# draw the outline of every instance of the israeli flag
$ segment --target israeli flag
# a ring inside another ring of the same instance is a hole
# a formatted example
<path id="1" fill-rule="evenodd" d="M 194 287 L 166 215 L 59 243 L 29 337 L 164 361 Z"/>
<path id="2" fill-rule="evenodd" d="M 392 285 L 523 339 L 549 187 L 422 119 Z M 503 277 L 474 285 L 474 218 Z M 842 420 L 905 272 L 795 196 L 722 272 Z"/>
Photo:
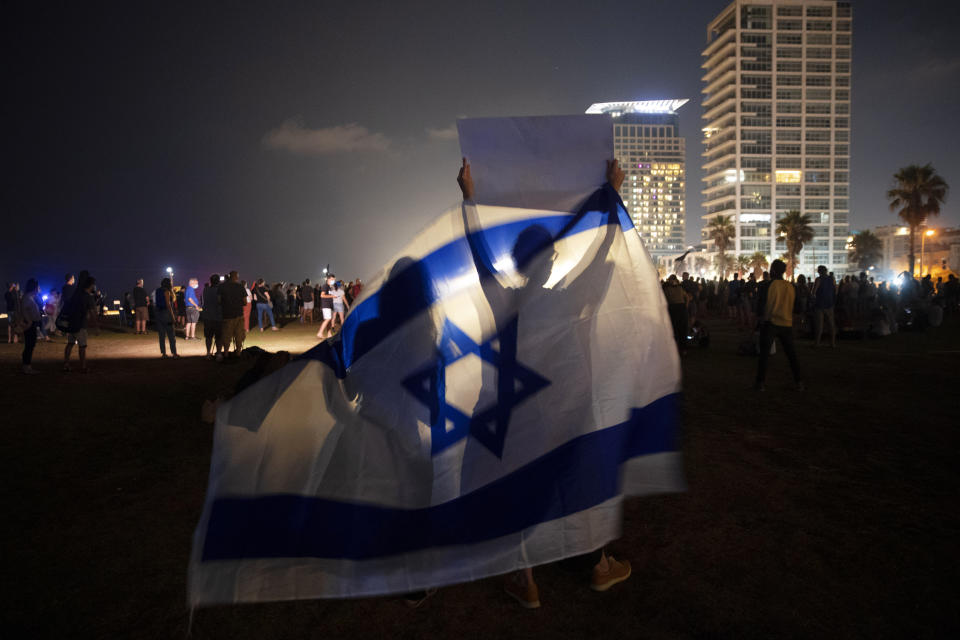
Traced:
<path id="1" fill-rule="evenodd" d="M 218 409 L 208 492 L 194 541 L 189 578 L 190 605 L 401 593 L 479 579 L 596 550 L 620 535 L 622 499 L 627 496 L 679 490 L 683 486 L 677 447 L 679 363 L 658 275 L 617 193 L 608 184 L 583 197 L 575 213 L 466 203 L 452 208 L 421 233 L 373 279 L 346 319 L 342 332 L 241 393 Z"/>

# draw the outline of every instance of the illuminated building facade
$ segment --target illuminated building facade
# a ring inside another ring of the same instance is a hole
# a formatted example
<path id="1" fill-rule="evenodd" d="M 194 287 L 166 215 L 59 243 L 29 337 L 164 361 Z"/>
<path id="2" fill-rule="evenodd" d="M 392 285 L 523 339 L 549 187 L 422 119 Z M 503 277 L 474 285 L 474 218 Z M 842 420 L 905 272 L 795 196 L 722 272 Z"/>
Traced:
<path id="1" fill-rule="evenodd" d="M 809 215 L 815 236 L 800 255 L 798 272 L 811 273 L 817 264 L 824 264 L 839 274 L 847 269 L 846 241 L 848 234 L 850 152 L 850 84 L 852 11 L 849 3 L 832 0 L 734 0 L 707 26 L 708 45 L 703 52 L 704 186 L 704 241 L 715 256 L 715 246 L 708 236 L 705 225 L 718 216 L 730 216 L 737 231 L 729 255 L 764 253 L 772 260 L 786 252 L 784 241 L 776 235 L 776 221 L 791 209 Z"/>
<path id="2" fill-rule="evenodd" d="M 685 140 L 680 136 L 677 110 L 689 100 L 683 99 L 661 100 L 594 104 L 587 110 L 588 114 L 607 113 L 613 116 L 614 136 L 613 154 L 626 174 L 620 193 L 649 252 L 655 261 L 662 256 L 676 257 L 684 252 L 685 240 Z"/>

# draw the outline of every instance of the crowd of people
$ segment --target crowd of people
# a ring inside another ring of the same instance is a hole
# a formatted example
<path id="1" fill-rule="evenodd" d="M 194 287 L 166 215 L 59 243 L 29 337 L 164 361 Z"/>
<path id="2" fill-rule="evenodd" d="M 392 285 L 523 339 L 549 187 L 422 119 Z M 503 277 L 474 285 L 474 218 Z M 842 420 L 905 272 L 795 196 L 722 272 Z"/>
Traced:
<path id="1" fill-rule="evenodd" d="M 794 282 L 784 280 L 786 263 L 776 259 L 759 277 L 753 271 L 744 279 L 734 272 L 732 279 L 692 279 L 686 271 L 679 277 L 671 274 L 662 284 L 679 352 L 684 355 L 689 346 L 708 346 L 709 336 L 706 321 L 709 317 L 725 317 L 749 335 L 740 347 L 741 353 L 761 356 L 756 386 L 762 389 L 767 359 L 775 338 L 779 341 L 789 361 L 799 388 L 803 386 L 793 343 L 794 332 L 812 339 L 814 346 L 829 345 L 836 348 L 838 335 L 845 332 L 860 337 L 883 337 L 902 330 L 939 326 L 945 316 L 960 312 L 960 279 L 951 273 L 946 280 L 939 276 L 935 283 L 929 274 L 918 280 L 905 271 L 893 282 L 877 282 L 865 272 L 839 279 L 823 265 L 818 266 L 816 277 L 798 276 Z"/>
<path id="2" fill-rule="evenodd" d="M 342 326 L 347 311 L 364 287 L 359 279 L 345 283 L 329 273 L 321 283 L 312 284 L 309 278 L 298 284 L 282 282 L 270 284 L 260 277 L 251 286 L 233 270 L 227 275 L 212 274 L 201 290 L 198 278 L 189 278 L 184 286 L 174 286 L 171 277 L 163 278 L 155 290 L 148 290 L 139 278 L 132 289 L 122 294 L 118 316 L 120 327 L 132 329 L 136 335 L 146 335 L 150 324 L 157 333 L 161 358 L 177 357 L 177 331 L 182 329 L 184 341 L 197 340 L 197 325 L 202 321 L 207 358 L 220 360 L 241 352 L 247 332 L 254 329 L 277 331 L 290 321 L 305 324 L 320 323 L 318 338 L 325 339 L 335 334 Z M 53 335 L 67 336 L 62 370 L 71 372 L 71 355 L 75 344 L 78 348 L 80 372 L 87 372 L 86 352 L 89 331 L 99 332 L 105 317 L 105 297 L 92 276 L 85 271 L 77 275 L 67 273 L 60 289 L 41 294 L 36 279 L 29 279 L 22 290 L 17 282 L 8 283 L 5 294 L 8 344 L 23 341 L 22 370 L 28 374 L 36 374 L 31 360 L 37 340 L 51 341 Z"/>

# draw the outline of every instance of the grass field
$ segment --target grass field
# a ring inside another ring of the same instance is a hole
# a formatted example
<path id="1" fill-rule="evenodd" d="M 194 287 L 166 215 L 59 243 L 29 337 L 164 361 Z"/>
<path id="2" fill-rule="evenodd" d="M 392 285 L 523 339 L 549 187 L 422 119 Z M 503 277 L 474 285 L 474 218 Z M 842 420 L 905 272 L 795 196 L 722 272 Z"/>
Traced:
<path id="1" fill-rule="evenodd" d="M 634 563 L 634 578 L 604 594 L 592 593 L 575 577 L 548 566 L 537 570 L 543 608 L 523 611 L 503 594 L 499 578 L 442 589 L 417 610 L 392 597 L 345 601 L 309 601 L 200 609 L 191 623 L 193 638 L 585 638 L 958 637 L 960 581 L 960 422 L 956 391 L 960 366 L 960 324 L 955 319 L 941 328 L 873 341 L 842 341 L 838 349 L 813 349 L 803 340 L 798 347 L 809 390 L 793 392 L 784 356 L 773 356 L 765 394 L 750 391 L 756 359 L 735 354 L 740 335 L 722 320 L 713 322 L 713 345 L 684 357 L 684 451 L 689 490 L 682 494 L 628 501 L 623 536 L 609 548 Z M 204 499 L 213 430 L 198 419 L 201 401 L 234 384 L 244 365 L 207 362 L 198 343 L 181 343 L 181 360 L 159 360 L 155 334 L 139 336 L 106 331 L 90 341 L 90 374 L 59 372 L 63 341 L 38 345 L 35 377 L 19 374 L 20 345 L 0 345 L 0 386 L 3 390 L 2 448 L 4 637 L 9 638 L 184 638 L 187 632 L 186 572 L 192 534 Z M 292 326 L 278 333 L 254 334 L 248 344 L 299 351 L 315 343 L 311 330 Z"/>

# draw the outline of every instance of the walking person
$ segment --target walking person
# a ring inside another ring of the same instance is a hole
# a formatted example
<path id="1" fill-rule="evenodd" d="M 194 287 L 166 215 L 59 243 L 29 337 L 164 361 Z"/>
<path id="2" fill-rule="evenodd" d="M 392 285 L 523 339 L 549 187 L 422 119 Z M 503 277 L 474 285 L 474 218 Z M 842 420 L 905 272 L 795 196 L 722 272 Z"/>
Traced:
<path id="1" fill-rule="evenodd" d="M 202 304 L 200 316 L 203 322 L 203 330 L 205 342 L 207 359 L 214 358 L 211 349 L 215 346 L 215 357 L 218 362 L 223 360 L 222 316 L 219 293 L 220 279 L 219 274 L 212 274 L 202 293 Z"/>
<path id="2" fill-rule="evenodd" d="M 184 295 L 185 309 L 185 340 L 196 340 L 196 326 L 202 309 L 199 300 L 197 293 L 199 282 L 197 278 L 190 278 Z"/>
<path id="3" fill-rule="evenodd" d="M 797 390 L 802 392 L 805 388 L 800 371 L 793 340 L 793 313 L 795 297 L 794 287 L 783 279 L 787 264 L 778 259 L 773 261 L 770 268 L 770 283 L 766 290 L 760 322 L 760 330 L 759 361 L 754 390 L 765 391 L 765 378 L 770 349 L 775 339 L 779 340 L 781 347 L 789 362 Z"/>
<path id="4" fill-rule="evenodd" d="M 246 321 L 245 317 L 246 301 L 246 291 L 239 279 L 237 271 L 231 271 L 227 280 L 219 285 L 218 289 L 222 322 L 221 326 L 223 349 L 224 356 L 229 355 L 231 343 L 235 345 L 233 355 L 238 356 L 242 350 L 246 332 Z"/>
<path id="5" fill-rule="evenodd" d="M 163 278 L 160 286 L 155 293 L 155 306 L 156 310 L 155 321 L 161 354 L 161 358 L 167 359 L 165 343 L 165 338 L 169 341 L 170 349 L 174 358 L 179 358 L 176 348 L 176 339 L 174 327 L 175 297 L 170 278 Z"/>
<path id="6" fill-rule="evenodd" d="M 334 297 L 333 299 L 334 323 L 340 322 L 339 324 L 342 328 L 345 318 L 345 312 L 350 308 L 350 304 L 346 299 L 346 291 L 338 281 L 335 286 L 333 293 Z"/>
<path id="7" fill-rule="evenodd" d="M 20 316 L 19 320 L 23 331 L 24 345 L 22 356 L 22 369 L 25 374 L 34 374 L 39 373 L 32 368 L 32 355 L 37 342 L 37 332 L 40 324 L 41 314 L 37 299 L 38 287 L 37 281 L 31 278 L 27 281 L 20 307 Z"/>
<path id="8" fill-rule="evenodd" d="M 331 337 L 333 334 L 333 298 L 334 300 L 333 292 L 336 279 L 333 274 L 329 274 L 321 288 L 320 295 L 320 303 L 323 319 L 317 335 L 318 338 L 325 339 L 328 337 L 326 333 L 329 328 Z"/>

